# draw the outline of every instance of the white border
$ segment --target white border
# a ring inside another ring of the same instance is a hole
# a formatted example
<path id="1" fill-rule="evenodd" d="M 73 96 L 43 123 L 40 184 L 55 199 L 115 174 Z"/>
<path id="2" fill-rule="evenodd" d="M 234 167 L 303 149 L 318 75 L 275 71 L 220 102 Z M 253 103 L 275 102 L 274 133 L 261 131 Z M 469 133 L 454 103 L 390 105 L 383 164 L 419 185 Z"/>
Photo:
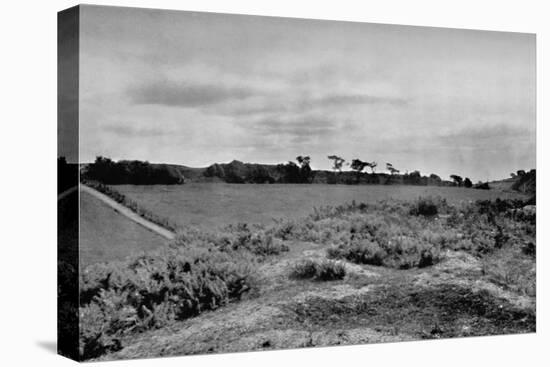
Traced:
<path id="1" fill-rule="evenodd" d="M 3 158 L 1 215 L 3 224 L 0 302 L 2 322 L 0 365 L 68 365 L 73 363 L 54 354 L 47 348 L 56 338 L 56 173 L 56 12 L 76 4 L 71 1 L 51 1 L 12 1 L 3 3 L 1 28 L 2 44 L 2 142 L 0 146 Z M 546 161 L 548 150 L 543 144 L 545 136 L 543 110 L 548 107 L 548 97 L 544 100 L 543 87 L 550 85 L 542 60 L 548 60 L 550 29 L 544 1 L 421 0 L 347 1 L 250 0 L 124 1 L 94 1 L 98 4 L 310 18 L 525 32 L 537 34 L 537 116 L 537 164 L 539 187 L 548 180 Z M 544 247 L 548 232 L 542 223 L 547 222 L 548 195 L 538 190 L 538 331 L 536 335 L 492 337 L 271 352 L 262 352 L 115 362 L 121 366 L 203 366 L 314 365 L 329 366 L 352 365 L 447 366 L 494 365 L 503 366 L 542 365 L 548 340 L 547 294 L 542 287 L 548 287 L 546 265 L 550 264 Z"/>

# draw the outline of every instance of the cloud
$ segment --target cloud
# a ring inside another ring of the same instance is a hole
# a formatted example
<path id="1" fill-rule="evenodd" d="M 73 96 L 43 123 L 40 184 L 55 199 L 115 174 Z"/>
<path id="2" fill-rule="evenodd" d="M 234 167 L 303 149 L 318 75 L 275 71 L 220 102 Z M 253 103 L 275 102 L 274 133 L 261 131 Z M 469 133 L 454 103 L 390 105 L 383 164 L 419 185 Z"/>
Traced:
<path id="1" fill-rule="evenodd" d="M 255 122 L 249 122 L 247 128 L 261 136 L 283 135 L 293 139 L 299 139 L 328 136 L 333 134 L 340 130 L 339 124 L 336 123 L 328 119 L 320 117 L 306 117 L 302 116 L 288 119 L 284 119 L 279 117 L 266 118 Z"/>
<path id="2" fill-rule="evenodd" d="M 121 123 L 104 126 L 104 131 L 116 135 L 127 137 L 150 137 L 168 135 L 172 135 L 173 133 L 165 129 L 157 128 L 138 128 Z"/>
<path id="3" fill-rule="evenodd" d="M 334 106 L 341 105 L 348 105 L 353 104 L 364 105 L 385 104 L 398 106 L 407 104 L 408 100 L 402 98 L 392 97 L 375 96 L 371 95 L 363 94 L 335 94 L 313 100 L 312 103 L 320 105 L 330 105 Z"/>
<path id="4" fill-rule="evenodd" d="M 231 87 L 214 84 L 202 84 L 180 83 L 169 81 L 159 81 L 147 84 L 136 87 L 130 89 L 128 93 L 133 104 L 142 104 L 159 105 L 177 107 L 196 107 L 212 105 L 233 100 L 243 100 L 254 95 L 255 91 L 253 89 L 244 87 Z"/>
<path id="5" fill-rule="evenodd" d="M 240 104 L 222 107 L 218 112 L 224 115 L 241 116 L 280 113 L 301 113 L 330 108 L 332 109 L 353 106 L 364 106 L 387 105 L 394 107 L 399 107 L 407 105 L 409 101 L 403 98 L 395 97 L 377 96 L 365 94 L 339 94 L 335 93 L 318 97 L 309 97 L 299 96 L 293 97 L 290 92 L 283 98 L 277 98 L 270 95 L 268 99 L 262 100 L 250 101 L 251 103 Z"/>
<path id="6" fill-rule="evenodd" d="M 434 140 L 453 146 L 460 145 L 481 148 L 488 145 L 505 145 L 510 143 L 528 140 L 535 140 L 535 132 L 530 125 L 525 127 L 506 125 L 498 125 L 494 126 L 483 126 L 472 128 L 463 129 L 453 132 L 449 132 L 436 136 Z"/>

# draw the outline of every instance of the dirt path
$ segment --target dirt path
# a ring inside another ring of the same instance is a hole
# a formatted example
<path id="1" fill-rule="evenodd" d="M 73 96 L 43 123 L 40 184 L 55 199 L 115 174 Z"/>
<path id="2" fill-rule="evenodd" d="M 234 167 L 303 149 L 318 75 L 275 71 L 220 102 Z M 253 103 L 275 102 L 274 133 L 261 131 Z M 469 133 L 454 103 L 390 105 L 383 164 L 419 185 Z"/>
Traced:
<path id="1" fill-rule="evenodd" d="M 148 229 L 169 240 L 173 240 L 175 237 L 175 233 L 168 230 L 156 224 L 145 219 L 133 211 L 119 203 L 115 201 L 106 195 L 90 187 L 80 183 L 80 190 L 89 194 L 100 200 L 106 204 L 117 212 L 138 224 Z"/>

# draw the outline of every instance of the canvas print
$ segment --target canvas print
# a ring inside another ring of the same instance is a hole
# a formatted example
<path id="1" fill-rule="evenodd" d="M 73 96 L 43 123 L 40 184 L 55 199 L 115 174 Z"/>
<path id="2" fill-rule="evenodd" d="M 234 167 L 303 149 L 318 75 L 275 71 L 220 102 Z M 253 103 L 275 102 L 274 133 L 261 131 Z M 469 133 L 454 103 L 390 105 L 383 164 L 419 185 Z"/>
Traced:
<path id="1" fill-rule="evenodd" d="M 79 361 L 89 361 L 330 346 L 536 332 L 536 78 L 534 34 L 147 9 L 82 5 L 59 12 L 58 112 L 58 193 L 59 353 Z"/>

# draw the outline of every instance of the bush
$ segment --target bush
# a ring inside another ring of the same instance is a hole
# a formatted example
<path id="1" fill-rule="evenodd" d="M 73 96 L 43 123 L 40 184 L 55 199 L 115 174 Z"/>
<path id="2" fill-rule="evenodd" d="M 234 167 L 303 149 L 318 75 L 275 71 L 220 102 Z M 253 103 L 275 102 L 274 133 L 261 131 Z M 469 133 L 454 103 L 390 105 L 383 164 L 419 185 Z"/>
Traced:
<path id="1" fill-rule="evenodd" d="M 317 208 L 308 217 L 297 220 L 279 222 L 265 231 L 274 237 L 286 240 L 297 240 L 332 245 L 327 254 L 329 258 L 339 258 L 357 263 L 402 268 L 430 266 L 438 262 L 441 250 L 446 249 L 466 251 L 476 256 L 482 256 L 510 244 L 535 243 L 535 229 L 536 217 L 534 207 L 524 207 L 524 202 L 520 200 L 502 200 L 470 202 L 457 205 L 449 205 L 444 198 L 420 198 L 412 203 L 404 201 L 381 201 L 377 203 L 359 204 L 354 202 L 338 206 Z"/>
<path id="2" fill-rule="evenodd" d="M 329 248 L 327 251 L 327 257 L 335 259 L 345 259 L 352 262 L 360 264 L 366 264 L 380 266 L 384 264 L 384 260 L 387 256 L 387 254 L 377 243 L 369 241 L 365 241 L 361 242 L 356 242 L 349 244 L 342 244 L 338 246 Z"/>
<path id="3" fill-rule="evenodd" d="M 355 263 L 391 267 L 401 269 L 407 269 L 415 267 L 421 268 L 433 265 L 439 261 L 439 251 L 438 247 L 420 242 L 412 238 L 407 237 L 397 237 L 385 245 L 380 245 L 376 242 L 366 241 L 347 243 L 342 243 L 327 250 L 327 257 L 335 259 L 344 259 Z"/>
<path id="4" fill-rule="evenodd" d="M 261 226 L 258 225 L 250 226 L 245 223 L 240 223 L 236 225 L 229 225 L 224 228 L 223 235 L 212 234 L 214 238 L 213 242 L 223 249 L 228 248 L 232 250 L 245 250 L 262 257 L 276 255 L 289 250 L 288 246 L 283 243 L 280 239 L 275 237 Z"/>
<path id="5" fill-rule="evenodd" d="M 297 279 L 313 279 L 319 281 L 326 281 L 339 280 L 344 278 L 346 274 L 346 271 L 344 266 L 338 262 L 326 260 L 319 262 L 310 259 L 306 259 L 294 264 L 290 272 L 290 277 Z"/>
<path id="6" fill-rule="evenodd" d="M 324 261 L 319 264 L 318 265 L 316 274 L 315 279 L 322 281 L 340 280 L 344 278 L 346 274 L 345 266 L 337 262 L 331 261 Z"/>
<path id="7" fill-rule="evenodd" d="M 89 266 L 81 275 L 81 284 L 80 311 L 81 317 L 80 340 L 80 350 L 82 358 L 86 359 L 96 357 L 103 353 L 116 350 L 121 347 L 121 339 L 126 334 L 164 326 L 176 320 L 180 320 L 197 315 L 206 310 L 215 309 L 241 297 L 245 293 L 255 288 L 256 284 L 253 259 L 241 253 L 231 252 L 223 252 L 211 246 L 206 246 L 200 249 L 171 248 L 155 253 L 132 258 L 124 262 Z"/>
<path id="8" fill-rule="evenodd" d="M 434 199 L 430 198 L 419 198 L 413 205 L 413 206 L 410 210 L 410 214 L 418 216 L 420 215 L 425 216 L 434 216 L 438 214 L 438 205 Z M 443 201 L 445 200 L 440 200 Z"/>
<path id="9" fill-rule="evenodd" d="M 315 277 L 317 273 L 318 264 L 312 260 L 308 259 L 306 260 L 302 260 L 301 262 L 294 264 L 290 272 L 290 277 L 298 279 L 310 279 Z"/>
<path id="10" fill-rule="evenodd" d="M 487 190 L 491 189 L 490 188 L 489 183 L 487 182 L 482 183 L 480 182 L 473 186 L 474 189 Z"/>

